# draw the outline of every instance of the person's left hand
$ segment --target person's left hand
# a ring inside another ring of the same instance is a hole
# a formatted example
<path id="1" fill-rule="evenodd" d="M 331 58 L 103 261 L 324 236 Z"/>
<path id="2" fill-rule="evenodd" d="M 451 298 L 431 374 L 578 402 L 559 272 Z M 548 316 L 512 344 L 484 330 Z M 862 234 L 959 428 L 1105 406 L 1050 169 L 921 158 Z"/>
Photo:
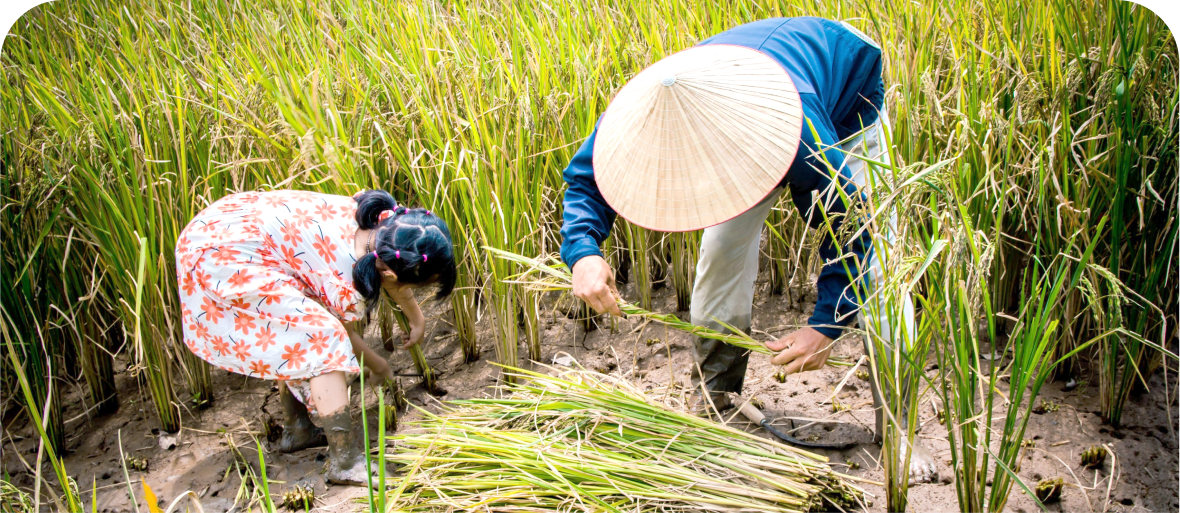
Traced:
<path id="1" fill-rule="evenodd" d="M 784 373 L 789 374 L 820 369 L 825 365 L 833 346 L 832 340 L 809 326 L 795 331 L 779 339 L 766 343 L 767 348 L 780 352 L 771 359 L 772 363 L 778 365 L 785 365 Z"/>

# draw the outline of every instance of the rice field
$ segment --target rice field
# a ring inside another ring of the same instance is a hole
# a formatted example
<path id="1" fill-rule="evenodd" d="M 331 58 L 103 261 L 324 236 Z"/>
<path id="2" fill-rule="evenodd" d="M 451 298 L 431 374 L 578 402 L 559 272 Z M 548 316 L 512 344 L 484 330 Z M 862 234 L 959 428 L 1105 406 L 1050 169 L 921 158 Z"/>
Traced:
<path id="1" fill-rule="evenodd" d="M 892 399 L 884 429 L 877 509 L 907 510 L 905 443 L 914 438 L 926 404 L 940 403 L 957 509 L 1000 512 L 1015 495 L 1035 496 L 1036 483 L 1018 477 L 1026 430 L 1042 390 L 1057 382 L 1087 382 L 1104 426 L 1117 430 L 1141 408 L 1167 409 L 1169 439 L 1176 440 L 1178 197 L 1178 65 L 1175 37 L 1152 12 L 1125 1 L 927 1 L 762 2 L 670 0 L 602 2 L 495 0 L 258 2 L 61 0 L 26 13 L 4 41 L 0 89 L 2 229 L 0 411 L 6 431 L 22 425 L 38 440 L 34 488 L 0 487 L 0 502 L 89 511 L 84 489 L 65 469 L 67 396 L 82 403 L 87 420 L 130 406 L 118 383 L 136 383 L 141 406 L 159 432 L 175 433 L 195 414 L 236 399 L 215 386 L 221 375 L 183 347 L 173 248 L 180 231 L 199 210 L 231 192 L 296 188 L 350 196 L 359 189 L 386 189 L 405 204 L 427 207 L 449 223 L 460 268 L 456 292 L 433 310 L 446 320 L 466 363 L 490 347 L 494 362 L 515 368 L 553 355 L 544 320 L 558 311 L 584 329 L 615 330 L 620 322 L 598 317 L 543 276 L 560 244 L 562 171 L 621 85 L 647 65 L 735 25 L 772 16 L 817 16 L 848 21 L 882 44 L 892 166 L 862 207 L 902 212 L 884 267 L 887 283 L 877 303 L 890 310 L 903 290 L 915 296 L 919 333 L 908 334 L 916 359 L 870 359 L 864 366 Z M 604 247 L 633 310 L 686 326 L 672 311 L 688 309 L 700 235 L 655 233 L 620 220 Z M 819 238 L 786 201 L 775 208 L 764 232 L 762 257 L 767 291 L 783 310 L 806 304 L 821 263 L 815 253 Z M 392 511 L 410 481 L 391 475 L 389 495 L 364 500 L 370 510 Z M 274 510 L 262 461 L 252 507 Z M 1168 387 L 1157 406 L 1135 405 L 1159 376 Z M 402 318 L 387 308 L 375 317 L 385 341 Z M 412 356 L 427 389 L 437 389 L 427 356 Z M 675 305 L 662 310 L 652 295 L 666 286 Z M 864 334 L 881 349 L 890 335 L 871 330 Z M 529 381 L 526 373 L 506 372 L 500 382 Z M 496 422 L 486 418 L 453 429 L 481 429 Z M 884 226 L 868 223 L 875 240 L 886 237 Z M 429 440 L 416 438 L 417 452 L 430 453 Z"/>

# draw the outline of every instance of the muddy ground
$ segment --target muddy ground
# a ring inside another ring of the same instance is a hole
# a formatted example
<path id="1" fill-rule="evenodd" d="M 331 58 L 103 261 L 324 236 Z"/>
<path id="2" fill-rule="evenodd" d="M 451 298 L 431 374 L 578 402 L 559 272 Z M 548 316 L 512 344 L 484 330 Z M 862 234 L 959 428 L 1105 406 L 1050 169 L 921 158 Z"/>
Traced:
<path id="1" fill-rule="evenodd" d="M 78 483 L 87 511 L 96 499 L 98 512 L 133 511 L 120 458 L 119 435 L 124 452 L 147 461 L 149 470 L 128 472 L 142 509 L 141 478 L 149 484 L 165 507 L 187 490 L 197 494 L 205 512 L 242 511 L 247 505 L 234 461 L 246 461 L 257 467 L 256 439 L 261 441 L 274 497 L 299 484 L 309 484 L 318 494 L 317 511 L 355 511 L 366 492 L 361 488 L 326 487 L 322 475 L 326 451 L 321 448 L 283 455 L 271 449 L 266 439 L 266 422 L 283 417 L 273 383 L 214 370 L 216 404 L 207 410 L 186 412 L 174 447 L 163 448 L 146 391 L 124 372 L 119 374 L 120 411 L 112 415 L 91 419 L 79 388 L 67 394 L 67 469 Z M 1068 391 L 1061 381 L 1046 384 L 1040 399 L 1061 404 L 1058 410 L 1031 417 L 1026 436 L 1036 444 L 1024 453 L 1019 475 L 1030 484 L 1044 478 L 1062 477 L 1068 484 L 1059 503 L 1048 506 L 1050 511 L 1176 511 L 1180 506 L 1177 496 L 1176 373 L 1157 372 L 1149 380 L 1149 391 L 1137 393 L 1129 401 L 1120 430 L 1103 424 L 1098 414 L 1098 388 L 1084 381 Z M 828 441 L 853 441 L 858 445 L 846 451 L 821 451 L 843 472 L 873 480 L 884 478 L 876 459 L 880 448 L 871 443 L 874 419 L 868 382 L 851 375 L 835 399 L 850 409 L 836 413 L 826 401 L 850 369 L 840 366 L 788 377 L 783 384 L 772 378 L 777 370 L 764 356 L 754 355 L 747 372 L 745 393 L 763 401 L 765 411 L 782 427 L 789 427 L 787 417 L 824 420 L 796 431 L 796 437 Z M 636 320 L 621 320 L 586 333 L 554 309 L 544 316 L 543 359 L 547 364 L 557 355 L 569 354 L 585 367 L 628 376 L 654 388 L 676 379 L 686 383 L 691 363 L 690 339 L 686 334 Z M 487 315 L 480 322 L 482 359 L 464 364 L 457 340 L 446 321 L 446 306 L 431 304 L 426 312 L 436 328 L 425 349 L 448 399 L 488 395 L 499 371 L 488 363 L 494 360 L 494 340 Z M 921 436 L 937 455 L 941 481 L 910 488 L 910 511 L 957 511 L 946 433 L 926 396 L 923 400 Z M 755 300 L 755 336 L 766 340 L 804 322 L 812 304 L 806 300 L 791 306 L 783 296 L 769 296 L 763 283 Z M 34 480 L 18 456 L 31 463 L 36 458 L 36 442 L 28 425 L 5 425 L 3 469 L 16 485 L 30 490 Z M 1085 469 L 1079 462 L 1080 452 L 1095 444 L 1104 444 L 1115 453 L 1100 470 Z M 439 404 L 412 376 L 401 378 L 410 403 L 436 410 Z M 860 342 L 845 336 L 833 352 L 855 362 L 862 354 Z M 654 310 L 671 312 L 676 307 L 674 294 L 666 288 L 654 291 Z M 1036 511 L 1035 504 L 1015 486 L 1007 508 L 1012 511 Z M 405 351 L 390 356 L 396 373 L 413 374 L 414 366 Z M 875 512 L 884 509 L 884 489 L 868 485 Z M 375 328 L 367 338 L 384 355 Z M 372 437 L 376 437 L 375 412 L 369 412 Z M 740 416 L 733 422 L 753 430 Z M 632 298 L 635 292 L 624 286 L 623 295 Z M 804 419 L 791 425 L 798 427 L 808 424 Z M 418 416 L 409 412 L 402 421 Z M 367 403 L 375 404 L 370 390 Z"/>

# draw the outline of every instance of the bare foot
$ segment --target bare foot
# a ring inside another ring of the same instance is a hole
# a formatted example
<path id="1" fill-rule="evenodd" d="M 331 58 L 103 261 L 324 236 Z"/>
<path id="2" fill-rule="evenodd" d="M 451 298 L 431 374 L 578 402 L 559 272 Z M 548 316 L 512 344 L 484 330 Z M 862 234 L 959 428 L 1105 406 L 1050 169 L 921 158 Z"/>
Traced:
<path id="1" fill-rule="evenodd" d="M 938 472 L 936 463 L 933 454 L 923 446 L 919 438 L 915 440 L 913 454 L 910 460 L 910 467 L 909 482 L 911 485 L 923 483 L 931 483 L 937 481 L 938 477 Z M 906 446 L 903 445 L 901 455 L 904 460 Z"/>

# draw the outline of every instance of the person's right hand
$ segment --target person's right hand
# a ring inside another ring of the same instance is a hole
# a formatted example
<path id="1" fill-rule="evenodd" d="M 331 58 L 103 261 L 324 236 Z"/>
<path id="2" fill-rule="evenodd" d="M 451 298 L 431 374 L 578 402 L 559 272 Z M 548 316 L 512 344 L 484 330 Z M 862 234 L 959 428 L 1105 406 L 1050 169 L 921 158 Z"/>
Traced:
<path id="1" fill-rule="evenodd" d="M 618 316 L 623 316 L 616 301 L 618 294 L 612 270 L 609 264 L 601 256 L 591 255 L 582 258 L 576 262 L 573 268 L 573 294 L 584 301 L 599 314 L 608 313 Z"/>

